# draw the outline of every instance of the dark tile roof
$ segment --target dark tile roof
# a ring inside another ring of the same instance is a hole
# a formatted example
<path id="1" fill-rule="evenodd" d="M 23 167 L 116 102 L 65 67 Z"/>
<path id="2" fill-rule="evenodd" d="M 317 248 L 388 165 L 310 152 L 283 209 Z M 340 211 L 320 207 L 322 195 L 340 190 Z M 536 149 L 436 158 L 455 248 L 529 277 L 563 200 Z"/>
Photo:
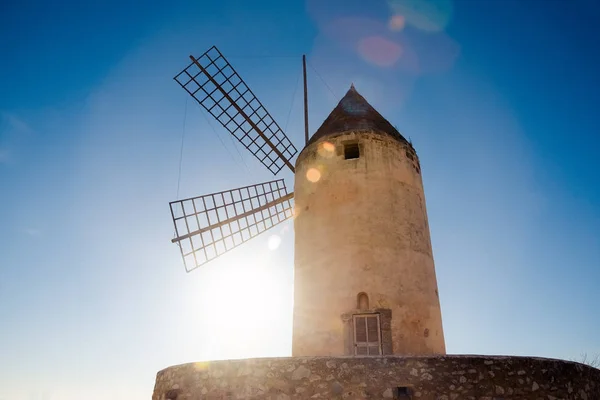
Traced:
<path id="1" fill-rule="evenodd" d="M 347 131 L 373 131 L 391 136 L 401 142 L 407 142 L 407 140 L 378 112 L 368 103 L 364 97 L 360 95 L 352 85 L 348 91 L 331 113 L 309 140 L 309 144 L 313 143 L 318 140 L 325 137 Z"/>

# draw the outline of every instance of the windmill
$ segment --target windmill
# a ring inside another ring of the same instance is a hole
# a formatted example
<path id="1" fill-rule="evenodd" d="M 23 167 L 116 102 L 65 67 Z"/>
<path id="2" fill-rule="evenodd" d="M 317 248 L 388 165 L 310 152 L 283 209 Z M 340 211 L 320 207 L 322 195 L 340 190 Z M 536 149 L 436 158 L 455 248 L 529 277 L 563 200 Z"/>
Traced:
<path id="1" fill-rule="evenodd" d="M 170 202 L 171 213 L 175 228 L 175 236 L 171 241 L 179 245 L 185 268 L 188 273 L 292 217 L 292 205 L 293 193 L 288 193 L 283 178 L 228 190 Z M 213 46 L 198 58 L 190 55 L 190 64 L 174 77 L 175 81 L 272 173 L 276 176 L 285 167 L 295 172 L 291 159 L 299 152 L 288 137 L 240 76 L 217 48 Z M 303 56 L 304 74 L 305 136 L 308 141 L 306 82 L 306 62 Z"/>
<path id="2" fill-rule="evenodd" d="M 445 347 L 439 299 L 420 162 L 413 145 L 351 86 L 319 128 L 308 138 L 305 75 L 305 145 L 292 165 L 291 161 L 298 151 L 264 107 L 219 51 L 214 47 L 199 58 L 190 57 L 192 62 L 174 78 L 183 88 L 268 169 L 275 175 L 287 166 L 294 174 L 294 193 L 289 193 L 281 179 L 177 201 L 169 203 L 177 235 L 172 241 L 179 244 L 186 268 L 189 272 L 275 226 L 294 216 L 294 298 L 292 356 L 419 354 L 445 354 Z"/>

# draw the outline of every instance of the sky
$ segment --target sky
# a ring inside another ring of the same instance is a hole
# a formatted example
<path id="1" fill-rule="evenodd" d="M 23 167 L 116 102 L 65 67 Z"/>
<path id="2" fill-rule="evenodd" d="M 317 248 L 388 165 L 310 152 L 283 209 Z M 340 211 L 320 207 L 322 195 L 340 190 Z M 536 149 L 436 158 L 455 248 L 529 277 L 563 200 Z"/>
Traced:
<path id="1" fill-rule="evenodd" d="M 309 130 L 315 131 L 351 84 L 414 144 L 421 162 L 448 353 L 529 355 L 568 359 L 600 353 L 600 290 L 600 135 L 597 113 L 600 103 L 599 4 L 592 0 L 531 0 L 527 1 L 421 0 L 176 1 L 157 4 L 127 0 L 96 2 L 2 1 L 0 9 L 0 400 L 148 399 L 151 395 L 156 372 L 170 365 L 201 360 L 290 355 L 293 287 L 293 225 L 287 222 L 199 269 L 186 274 L 173 235 L 168 201 L 272 180 L 273 176 L 204 112 L 172 79 L 190 60 L 216 44 L 299 148 L 303 145 L 301 54 L 308 56 Z M 293 175 L 284 170 L 278 176 L 293 188 Z M 280 247 L 268 246 L 273 236 L 281 239 Z"/>

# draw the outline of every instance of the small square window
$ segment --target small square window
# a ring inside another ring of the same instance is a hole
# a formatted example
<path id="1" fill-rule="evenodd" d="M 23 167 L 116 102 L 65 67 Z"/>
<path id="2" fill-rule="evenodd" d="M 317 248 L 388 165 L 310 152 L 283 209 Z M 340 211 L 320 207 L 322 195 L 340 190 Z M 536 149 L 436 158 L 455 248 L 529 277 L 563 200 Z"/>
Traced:
<path id="1" fill-rule="evenodd" d="M 350 143 L 344 145 L 344 157 L 346 160 L 351 159 L 355 159 L 359 158 L 360 154 L 359 147 L 358 143 Z"/>
<path id="2" fill-rule="evenodd" d="M 410 399 L 411 397 L 411 391 L 409 387 L 405 387 L 404 386 L 400 387 L 396 387 L 393 394 L 394 395 L 394 399 Z"/>

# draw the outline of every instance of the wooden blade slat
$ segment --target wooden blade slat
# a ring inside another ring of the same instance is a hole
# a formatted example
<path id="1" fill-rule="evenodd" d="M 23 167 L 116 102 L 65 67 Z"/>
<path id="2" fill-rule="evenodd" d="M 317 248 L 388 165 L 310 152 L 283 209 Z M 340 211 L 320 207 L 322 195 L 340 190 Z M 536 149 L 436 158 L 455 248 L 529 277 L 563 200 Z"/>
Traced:
<path id="1" fill-rule="evenodd" d="M 182 240 L 187 239 L 195 235 L 201 234 L 224 226 L 232 223 L 233 222 L 252 215 L 264 210 L 267 210 L 272 207 L 289 200 L 293 199 L 293 193 L 290 193 L 281 198 L 268 203 L 265 205 L 231 218 L 229 218 L 221 222 L 216 223 L 205 228 L 202 228 L 179 237 L 173 238 L 171 243 L 177 243 Z"/>
<path id="2" fill-rule="evenodd" d="M 288 193 L 283 180 L 277 180 L 211 194 L 171 202 L 170 207 L 177 236 L 171 241 L 179 245 L 186 269 L 188 272 L 212 260 L 238 246 L 255 236 L 279 224 L 292 217 L 293 212 L 291 202 L 294 193 Z"/>
<path id="3" fill-rule="evenodd" d="M 186 91 L 267 168 L 276 175 L 285 165 L 294 172 L 294 167 L 291 160 L 298 151 L 286 135 L 258 99 L 217 48 L 214 46 L 198 58 L 190 56 L 192 62 L 174 78 Z"/>

